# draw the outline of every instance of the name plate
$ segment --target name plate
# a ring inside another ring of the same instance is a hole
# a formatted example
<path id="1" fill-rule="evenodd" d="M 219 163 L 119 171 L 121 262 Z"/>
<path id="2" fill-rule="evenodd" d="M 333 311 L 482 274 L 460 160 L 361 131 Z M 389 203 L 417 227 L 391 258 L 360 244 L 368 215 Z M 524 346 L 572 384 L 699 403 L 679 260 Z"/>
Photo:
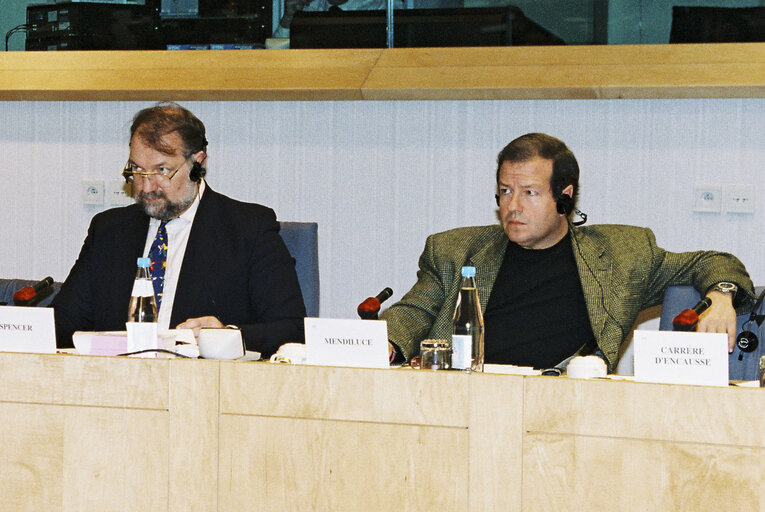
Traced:
<path id="1" fill-rule="evenodd" d="M 306 363 L 316 365 L 362 367 L 371 368 L 389 368 L 389 361 L 387 323 L 382 320 L 359 320 L 315 318 L 305 318 Z"/>
<path id="2" fill-rule="evenodd" d="M 0 351 L 13 352 L 56 353 L 54 318 L 53 308 L 37 307 L 0 306 Z"/>
<path id="3" fill-rule="evenodd" d="M 634 360 L 635 380 L 645 382 L 700 385 L 729 386 L 728 345 L 728 336 L 723 333 L 705 333 L 637 330 L 634 334 Z"/>

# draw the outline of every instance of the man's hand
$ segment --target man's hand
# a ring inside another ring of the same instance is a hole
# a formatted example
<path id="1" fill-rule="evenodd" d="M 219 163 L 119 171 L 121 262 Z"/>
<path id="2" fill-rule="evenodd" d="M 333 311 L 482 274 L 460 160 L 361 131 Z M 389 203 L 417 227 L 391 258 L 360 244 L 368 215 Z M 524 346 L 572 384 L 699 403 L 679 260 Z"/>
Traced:
<path id="1" fill-rule="evenodd" d="M 697 332 L 727 333 L 729 353 L 731 354 L 735 345 L 736 329 L 736 313 L 732 303 L 733 298 L 731 294 L 714 291 L 710 291 L 706 296 L 712 300 L 712 305 L 700 317 Z"/>
<path id="2" fill-rule="evenodd" d="M 225 327 L 215 316 L 205 316 L 204 317 L 190 318 L 177 326 L 178 329 L 192 329 L 195 337 L 199 337 L 199 332 L 201 328 L 221 328 Z"/>

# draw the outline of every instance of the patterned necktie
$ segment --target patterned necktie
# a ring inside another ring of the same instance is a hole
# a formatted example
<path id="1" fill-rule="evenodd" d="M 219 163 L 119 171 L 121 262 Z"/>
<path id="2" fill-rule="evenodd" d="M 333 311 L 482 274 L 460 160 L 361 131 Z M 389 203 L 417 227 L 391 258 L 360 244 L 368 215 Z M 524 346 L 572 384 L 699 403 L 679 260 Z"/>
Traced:
<path id="1" fill-rule="evenodd" d="M 148 255 L 151 261 L 150 273 L 151 273 L 157 309 L 159 309 L 161 305 L 167 260 L 168 239 L 166 229 L 166 221 L 161 221 Z"/>

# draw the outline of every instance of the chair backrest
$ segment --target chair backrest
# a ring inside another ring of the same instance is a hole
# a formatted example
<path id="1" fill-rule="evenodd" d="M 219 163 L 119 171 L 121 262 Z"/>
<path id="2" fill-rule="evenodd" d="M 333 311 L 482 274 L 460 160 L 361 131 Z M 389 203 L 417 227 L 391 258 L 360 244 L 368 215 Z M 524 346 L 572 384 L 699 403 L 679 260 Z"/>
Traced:
<path id="1" fill-rule="evenodd" d="M 757 326 L 755 321 L 746 327 L 757 335 L 759 343 L 754 351 L 747 353 L 742 352 L 737 346 L 729 357 L 729 380 L 756 380 L 758 376 L 759 359 L 765 352 L 765 322 L 762 327 Z M 692 307 L 700 300 L 700 294 L 691 286 L 673 286 L 666 289 L 664 296 L 660 321 L 660 330 L 672 330 L 672 319 L 684 309 Z M 743 324 L 749 319 L 750 314 L 737 316 L 737 334 L 741 332 Z M 759 295 L 763 288 L 758 286 L 756 291 Z"/>
<path id="2" fill-rule="evenodd" d="M 34 280 L 16 279 L 0 279 L 0 303 L 7 305 L 13 305 L 13 295 L 19 290 L 25 286 L 30 286 L 38 282 Z M 61 283 L 55 281 L 50 291 L 51 292 L 46 291 L 45 293 L 49 293 L 36 305 L 41 307 L 48 306 L 60 289 Z"/>
<path id="3" fill-rule="evenodd" d="M 319 317 L 320 298 L 318 252 L 318 223 L 288 222 L 280 222 L 280 233 L 291 255 L 296 261 L 296 270 L 308 317 Z"/>

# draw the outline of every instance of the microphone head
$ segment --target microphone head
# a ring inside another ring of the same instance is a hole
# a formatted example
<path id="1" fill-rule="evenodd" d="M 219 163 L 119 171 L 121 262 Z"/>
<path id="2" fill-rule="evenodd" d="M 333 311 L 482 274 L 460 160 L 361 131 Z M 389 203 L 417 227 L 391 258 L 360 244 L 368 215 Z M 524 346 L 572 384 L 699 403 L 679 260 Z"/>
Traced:
<path id="1" fill-rule="evenodd" d="M 698 302 L 692 309 L 686 309 L 680 312 L 673 320 L 673 330 L 678 331 L 693 331 L 696 329 L 699 319 L 699 315 L 708 309 L 712 303 L 711 299 L 705 297 Z"/>
<path id="2" fill-rule="evenodd" d="M 21 301 L 25 302 L 30 300 L 34 298 L 36 294 L 35 289 L 31 286 L 26 286 L 18 290 L 15 294 L 14 292 L 13 299 L 15 303 Z"/>
<path id="3" fill-rule="evenodd" d="M 674 331 L 692 331 L 696 328 L 699 318 L 698 313 L 692 309 L 685 309 L 673 319 L 672 325 Z"/>
<path id="4" fill-rule="evenodd" d="M 381 306 L 381 302 L 378 298 L 374 297 L 369 297 L 359 304 L 357 308 L 357 312 L 361 319 L 377 319 L 377 315 L 379 311 Z"/>

